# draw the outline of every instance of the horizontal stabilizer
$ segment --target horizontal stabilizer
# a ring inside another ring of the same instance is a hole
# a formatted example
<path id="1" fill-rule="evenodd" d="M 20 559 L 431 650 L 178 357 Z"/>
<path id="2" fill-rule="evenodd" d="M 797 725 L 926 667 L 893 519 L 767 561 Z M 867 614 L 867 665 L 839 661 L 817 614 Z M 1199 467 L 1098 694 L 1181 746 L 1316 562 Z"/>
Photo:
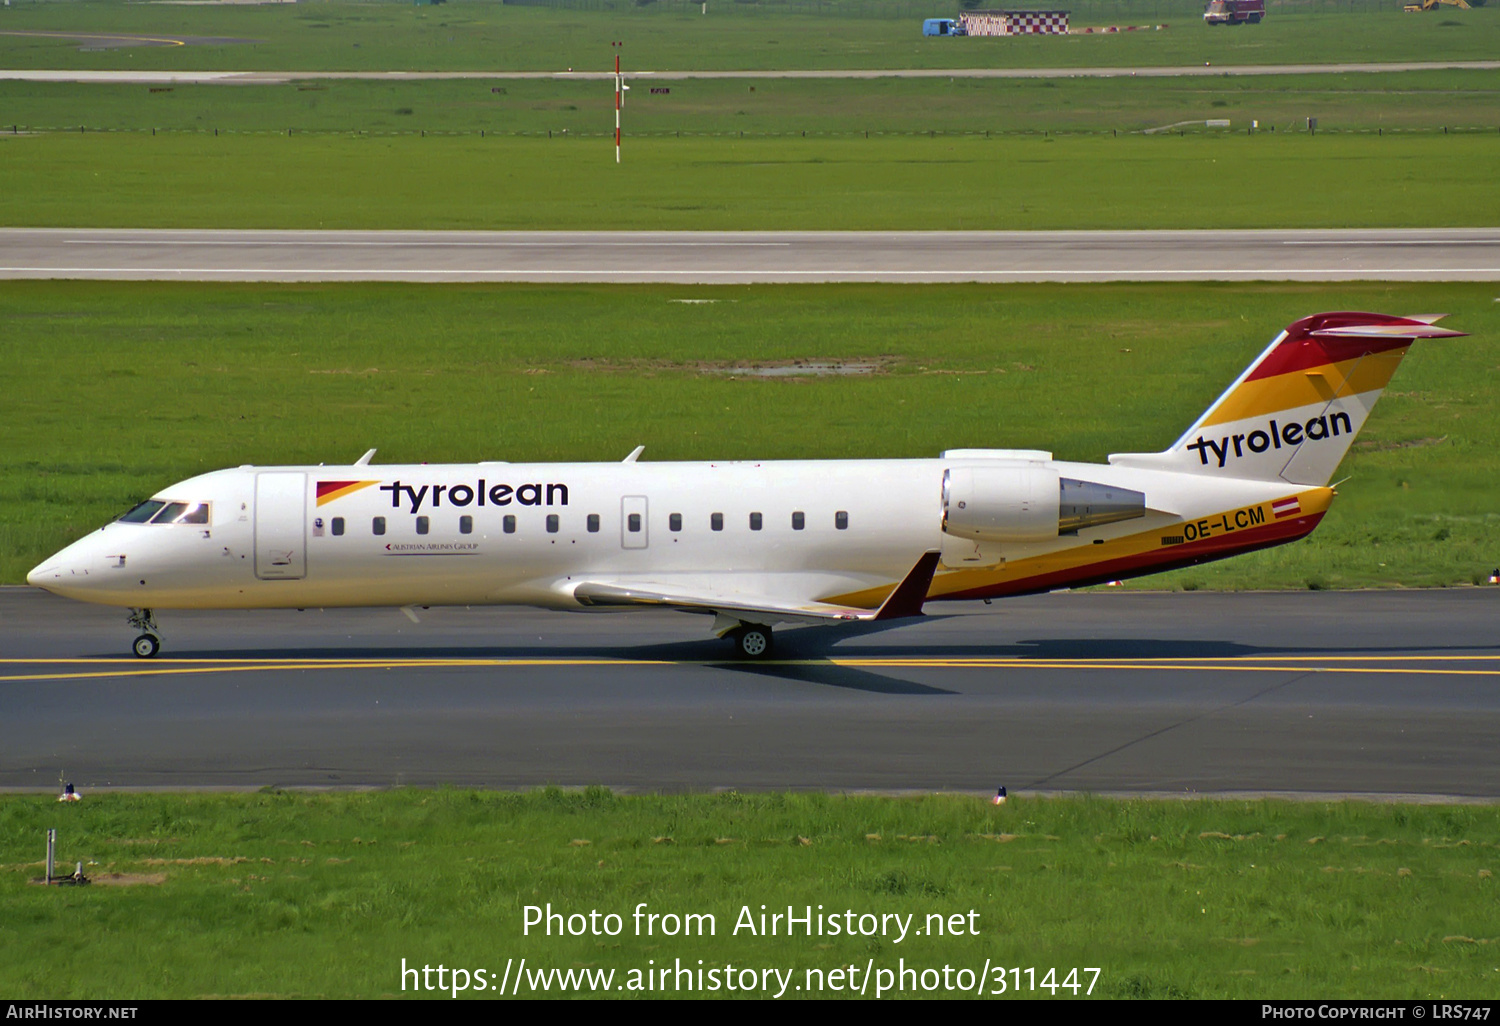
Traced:
<path id="1" fill-rule="evenodd" d="M 1466 333 L 1438 327 L 1425 323 L 1413 324 L 1385 324 L 1341 326 L 1312 331 L 1311 337 L 1321 339 L 1350 338 L 1419 339 L 1464 337 Z"/>

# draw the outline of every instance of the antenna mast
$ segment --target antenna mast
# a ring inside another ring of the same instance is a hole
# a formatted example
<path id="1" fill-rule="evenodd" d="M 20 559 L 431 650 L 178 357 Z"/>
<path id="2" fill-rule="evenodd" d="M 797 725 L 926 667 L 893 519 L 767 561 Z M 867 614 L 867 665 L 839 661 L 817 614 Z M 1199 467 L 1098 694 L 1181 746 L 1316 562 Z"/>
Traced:
<path id="1" fill-rule="evenodd" d="M 615 153 L 617 165 L 621 160 L 621 114 L 624 86 L 621 72 L 619 47 L 623 46 L 621 42 L 613 42 L 612 46 L 616 48 L 615 61 Z"/>

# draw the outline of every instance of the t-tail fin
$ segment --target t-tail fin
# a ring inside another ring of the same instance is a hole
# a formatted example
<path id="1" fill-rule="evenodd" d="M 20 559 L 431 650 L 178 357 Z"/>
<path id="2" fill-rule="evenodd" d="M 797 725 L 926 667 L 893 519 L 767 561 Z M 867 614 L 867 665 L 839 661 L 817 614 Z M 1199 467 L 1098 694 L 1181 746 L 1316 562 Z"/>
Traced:
<path id="1" fill-rule="evenodd" d="M 1282 480 L 1296 485 L 1326 486 L 1414 339 L 1460 337 L 1463 333 L 1434 326 L 1443 315 L 1394 316 L 1359 312 L 1332 312 L 1302 318 L 1283 331 L 1172 447 L 1163 453 L 1110 455 L 1111 464 L 1256 480 Z"/>

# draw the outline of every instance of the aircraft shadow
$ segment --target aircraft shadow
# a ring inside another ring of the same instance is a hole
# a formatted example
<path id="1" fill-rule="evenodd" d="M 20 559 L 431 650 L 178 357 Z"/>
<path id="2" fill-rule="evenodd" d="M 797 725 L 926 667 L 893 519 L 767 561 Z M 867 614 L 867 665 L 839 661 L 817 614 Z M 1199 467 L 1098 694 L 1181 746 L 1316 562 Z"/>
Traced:
<path id="1" fill-rule="evenodd" d="M 1064 660 L 1184 659 L 1361 655 L 1496 653 L 1495 645 L 1314 646 L 1259 645 L 1209 639 L 1100 638 L 1022 639 L 1004 643 L 894 644 L 845 646 L 845 642 L 872 631 L 860 631 L 861 624 L 847 627 L 809 627 L 777 633 L 774 661 L 843 658 L 991 658 L 1045 661 Z M 453 645 L 347 646 L 169 649 L 161 655 L 162 662 L 219 659 L 300 659 L 313 660 L 582 658 L 709 663 L 738 667 L 764 665 L 727 659 L 728 642 L 712 638 L 642 645 L 591 646 L 576 644 L 544 646 Z M 118 651 L 100 652 L 100 656 L 118 656 Z"/>
<path id="2" fill-rule="evenodd" d="M 1005 643 L 869 644 L 840 648 L 840 643 L 850 640 L 856 632 L 833 627 L 810 627 L 777 636 L 778 656 L 789 658 L 844 657 L 903 658 L 995 658 L 1046 661 L 1058 660 L 1191 659 L 1362 655 L 1366 656 L 1477 653 L 1497 653 L 1497 645 L 1358 645 L 1341 647 L 1333 644 L 1312 646 L 1259 645 L 1213 639 L 1101 638 L 1019 639 Z"/>
<path id="3" fill-rule="evenodd" d="M 1468 645 L 1317 647 L 1267 646 L 1209 639 L 1109 638 L 1022 639 L 1001 644 L 865 643 L 845 647 L 844 643 L 888 630 L 888 624 L 867 623 L 830 626 L 813 626 L 777 632 L 775 658 L 764 663 L 729 658 L 727 641 L 710 638 L 641 645 L 582 646 L 577 644 L 544 646 L 414 645 L 172 651 L 163 655 L 162 663 L 208 659 L 279 659 L 321 661 L 401 659 L 602 659 L 645 662 L 698 663 L 717 669 L 798 683 L 880 694 L 949 695 L 957 692 L 900 678 L 897 666 L 878 672 L 833 661 L 841 658 L 1013 659 L 1018 661 L 1235 659 L 1259 657 L 1296 659 L 1299 655 L 1363 655 L 1477 652 L 1494 652 L 1493 647 Z"/>
<path id="4" fill-rule="evenodd" d="M 886 694 L 943 695 L 955 692 L 834 663 L 799 646 L 782 646 L 780 636 L 774 660 L 767 662 L 742 661 L 727 656 L 728 643 L 715 639 L 631 647 L 587 648 L 578 646 L 516 647 L 436 646 L 305 648 L 175 651 L 161 656 L 160 664 L 227 659 L 305 660 L 313 662 L 444 659 L 607 659 L 642 663 L 659 662 L 704 664 L 720 670 L 750 673 L 800 683 Z M 809 660 L 788 666 L 784 660 Z"/>
<path id="5" fill-rule="evenodd" d="M 793 665 L 744 661 L 714 663 L 715 668 L 795 682 L 883 694 L 930 695 L 953 695 L 957 692 L 832 663 L 801 663 Z"/>

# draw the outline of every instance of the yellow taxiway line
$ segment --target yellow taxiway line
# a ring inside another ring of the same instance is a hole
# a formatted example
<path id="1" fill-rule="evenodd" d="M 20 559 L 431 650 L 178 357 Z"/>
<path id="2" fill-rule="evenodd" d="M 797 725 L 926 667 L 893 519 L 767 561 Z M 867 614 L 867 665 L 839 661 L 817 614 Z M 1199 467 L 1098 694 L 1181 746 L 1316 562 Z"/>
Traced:
<path id="1" fill-rule="evenodd" d="M 180 39 L 161 37 L 152 37 L 126 33 L 122 34 L 76 32 L 55 32 L 24 30 L 0 30 L 0 35 L 26 37 L 59 38 L 82 42 L 115 40 L 140 43 L 152 43 L 185 46 L 186 42 Z"/>
<path id="2" fill-rule="evenodd" d="M 1241 672 L 1257 673 L 1388 674 L 1500 677 L 1500 654 L 1492 655 L 1305 656 L 1190 657 L 1159 659 L 1044 659 L 1019 657 L 836 657 L 824 659 L 770 660 L 746 665 L 795 667 L 828 666 L 856 669 L 925 669 L 970 670 L 980 669 Z M 0 675 L 0 682 L 18 682 L 296 670 L 300 671 L 519 668 L 686 666 L 721 665 L 729 660 L 647 660 L 587 657 L 423 657 L 302 659 L 282 658 L 189 659 L 146 662 L 130 658 L 38 658 L 0 659 L 0 667 L 56 667 L 49 671 Z M 1440 665 L 1494 663 L 1492 667 Z"/>

